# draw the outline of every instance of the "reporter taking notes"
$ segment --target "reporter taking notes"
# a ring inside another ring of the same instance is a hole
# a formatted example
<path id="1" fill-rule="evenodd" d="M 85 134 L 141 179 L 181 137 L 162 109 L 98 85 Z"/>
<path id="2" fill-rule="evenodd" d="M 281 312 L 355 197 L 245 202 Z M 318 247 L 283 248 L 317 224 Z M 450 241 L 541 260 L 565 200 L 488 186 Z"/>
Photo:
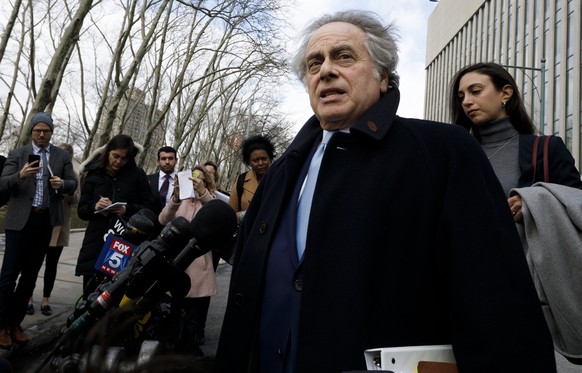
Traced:
<path id="1" fill-rule="evenodd" d="M 135 157 L 142 147 L 135 144 L 128 135 L 116 135 L 110 139 L 106 145 L 96 150 L 81 166 L 81 173 L 86 172 L 81 189 L 81 195 L 78 208 L 78 214 L 81 219 L 89 221 L 78 258 L 75 272 L 76 276 L 83 276 L 84 296 L 92 292 L 95 288 L 90 280 L 97 278 L 97 284 L 100 276 L 94 268 L 97 259 L 101 251 L 104 242 L 110 232 L 118 233 L 124 229 L 123 220 L 128 218 L 143 208 L 152 208 L 153 202 L 153 197 L 147 177 L 144 171 L 135 164 Z M 116 202 L 124 202 L 114 207 L 109 207 Z M 95 213 L 96 211 L 105 213 Z"/>

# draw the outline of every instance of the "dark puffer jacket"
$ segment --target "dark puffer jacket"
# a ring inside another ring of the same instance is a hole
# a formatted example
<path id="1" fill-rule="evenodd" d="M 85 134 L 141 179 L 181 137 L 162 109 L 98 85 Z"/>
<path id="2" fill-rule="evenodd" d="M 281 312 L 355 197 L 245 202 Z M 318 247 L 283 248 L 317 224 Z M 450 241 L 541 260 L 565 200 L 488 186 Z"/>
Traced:
<path id="1" fill-rule="evenodd" d="M 81 164 L 81 172 L 87 172 L 81 188 L 81 194 L 78 207 L 78 214 L 81 219 L 89 221 L 77 261 L 76 276 L 95 274 L 95 263 L 100 253 L 107 233 L 117 219 L 117 215 L 109 215 L 95 214 L 95 205 L 101 196 L 107 197 L 113 202 L 126 202 L 126 213 L 124 217 L 126 220 L 142 208 L 153 208 L 153 197 L 146 174 L 143 169 L 129 163 L 114 176 L 106 172 L 106 170 L 98 167 L 100 155 L 104 148 L 100 148 L 90 157 L 90 161 Z"/>

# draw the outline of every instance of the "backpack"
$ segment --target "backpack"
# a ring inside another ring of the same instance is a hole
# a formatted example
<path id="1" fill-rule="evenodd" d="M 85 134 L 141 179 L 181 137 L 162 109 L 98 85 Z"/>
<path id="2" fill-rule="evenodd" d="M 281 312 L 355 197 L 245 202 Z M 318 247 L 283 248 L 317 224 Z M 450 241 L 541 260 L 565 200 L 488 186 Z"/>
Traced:
<path id="1" fill-rule="evenodd" d="M 238 176 L 238 177 L 236 186 L 238 198 L 238 208 L 240 212 L 242 209 L 241 204 L 241 200 L 244 189 L 244 181 L 248 172 L 249 171 L 242 173 Z"/>

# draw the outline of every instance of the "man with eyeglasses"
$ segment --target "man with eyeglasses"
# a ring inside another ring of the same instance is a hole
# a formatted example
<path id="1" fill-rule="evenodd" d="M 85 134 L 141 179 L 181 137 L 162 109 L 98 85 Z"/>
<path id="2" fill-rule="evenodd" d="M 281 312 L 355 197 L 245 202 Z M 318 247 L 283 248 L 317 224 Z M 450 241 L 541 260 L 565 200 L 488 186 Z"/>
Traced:
<path id="1" fill-rule="evenodd" d="M 67 151 L 50 144 L 54 126 L 51 116 L 47 113 L 39 112 L 32 117 L 29 127 L 32 143 L 10 151 L 0 178 L 0 191 L 9 191 L 11 195 L 5 220 L 5 228 L 6 246 L 0 276 L 0 348 L 9 349 L 13 343 L 23 344 L 29 341 L 20 325 L 25 316 L 28 300 L 33 292 L 37 276 L 43 262 L 50 240 L 53 227 L 63 224 L 63 207 L 62 200 L 64 194 L 73 194 L 77 186 L 77 180 L 74 173 L 71 158 Z"/>

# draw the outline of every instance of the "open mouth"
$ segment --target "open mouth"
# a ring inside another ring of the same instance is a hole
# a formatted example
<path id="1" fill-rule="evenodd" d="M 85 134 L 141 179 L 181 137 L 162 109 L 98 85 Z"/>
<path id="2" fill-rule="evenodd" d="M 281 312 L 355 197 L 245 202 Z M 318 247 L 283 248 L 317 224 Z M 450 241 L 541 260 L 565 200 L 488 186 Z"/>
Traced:
<path id="1" fill-rule="evenodd" d="M 324 89 L 326 90 L 322 90 L 320 94 L 320 98 L 329 98 L 335 96 L 341 95 L 345 93 L 344 91 L 337 89 Z"/>

